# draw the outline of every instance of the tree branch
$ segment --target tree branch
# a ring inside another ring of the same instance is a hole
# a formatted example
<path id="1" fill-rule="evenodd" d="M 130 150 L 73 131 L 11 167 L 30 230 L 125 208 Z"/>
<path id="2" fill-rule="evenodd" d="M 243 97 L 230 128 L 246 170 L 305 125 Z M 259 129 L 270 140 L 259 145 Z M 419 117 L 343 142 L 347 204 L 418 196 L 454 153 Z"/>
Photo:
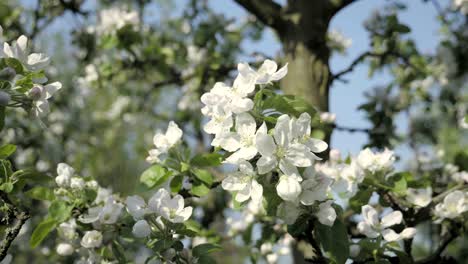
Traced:
<path id="1" fill-rule="evenodd" d="M 3 220 L 8 223 L 15 217 L 16 221 L 12 227 L 6 229 L 6 234 L 0 246 L 0 261 L 2 261 L 5 257 L 11 244 L 18 235 L 21 229 L 24 224 L 30 217 L 29 213 L 26 211 L 22 211 L 11 202 L 6 193 L 0 191 L 0 197 L 8 207 L 8 211 L 7 214 Z"/>
<path id="2" fill-rule="evenodd" d="M 338 2 L 336 3 L 334 8 L 333 13 L 334 14 L 338 13 L 339 11 L 351 4 L 358 1 L 359 0 L 344 0 L 340 1 L 336 1 Z"/>
<path id="3" fill-rule="evenodd" d="M 354 71 L 355 67 L 361 63 L 366 59 L 369 57 L 380 58 L 383 62 L 386 58 L 391 57 L 393 57 L 402 59 L 404 64 L 412 67 L 418 69 L 412 65 L 408 58 L 396 51 L 389 50 L 381 53 L 367 51 L 358 56 L 348 67 L 332 75 L 332 79 L 331 77 L 332 82 L 335 80 L 339 80 L 343 82 L 347 82 L 348 81 L 342 79 L 343 76 L 353 71 Z"/>
<path id="4" fill-rule="evenodd" d="M 266 25 L 278 30 L 281 26 L 283 24 L 283 20 L 281 16 L 281 12 L 282 6 L 278 4 L 271 0 L 233 0 L 243 7 L 249 12 L 257 17 L 260 21 Z"/>

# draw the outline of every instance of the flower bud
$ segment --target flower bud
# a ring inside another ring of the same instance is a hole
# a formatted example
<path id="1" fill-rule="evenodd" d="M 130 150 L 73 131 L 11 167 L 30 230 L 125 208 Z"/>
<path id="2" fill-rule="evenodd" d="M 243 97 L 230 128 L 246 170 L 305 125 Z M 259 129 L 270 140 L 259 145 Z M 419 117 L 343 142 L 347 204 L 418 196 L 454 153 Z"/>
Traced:
<path id="1" fill-rule="evenodd" d="M 16 74 L 16 72 L 13 68 L 9 67 L 6 67 L 0 71 L 0 79 L 5 80 L 12 81 Z"/>
<path id="2" fill-rule="evenodd" d="M 172 260 L 176 255 L 176 253 L 175 249 L 171 248 L 167 249 L 167 250 L 162 253 L 164 254 L 162 254 L 164 258 L 168 260 Z"/>
<path id="3" fill-rule="evenodd" d="M 64 256 L 68 256 L 72 254 L 73 254 L 74 250 L 73 246 L 67 243 L 61 243 L 57 245 L 56 251 L 58 255 Z"/>
<path id="4" fill-rule="evenodd" d="M 37 85 L 30 89 L 30 90 L 28 94 L 31 99 L 37 101 L 35 100 L 39 100 L 41 97 L 43 88 L 40 86 Z"/>
<path id="5" fill-rule="evenodd" d="M 82 190 L 85 187 L 85 183 L 83 179 L 78 177 L 72 177 L 70 183 L 70 187 L 74 189 Z"/>
<path id="6" fill-rule="evenodd" d="M 86 248 L 96 248 L 101 246 L 103 237 L 101 232 L 94 230 L 92 231 L 87 231 L 83 237 L 81 241 L 81 245 Z"/>
<path id="7" fill-rule="evenodd" d="M 3 91 L 0 90 L 0 106 L 5 106 L 10 102 L 11 98 L 11 96 L 7 93 Z"/>

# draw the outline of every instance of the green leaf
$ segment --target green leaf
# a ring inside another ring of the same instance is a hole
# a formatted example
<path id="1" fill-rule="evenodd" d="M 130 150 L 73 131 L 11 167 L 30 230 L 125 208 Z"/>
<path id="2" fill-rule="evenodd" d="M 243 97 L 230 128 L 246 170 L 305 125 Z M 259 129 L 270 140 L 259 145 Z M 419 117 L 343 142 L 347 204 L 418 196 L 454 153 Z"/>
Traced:
<path id="1" fill-rule="evenodd" d="M 316 222 L 314 231 L 317 240 L 321 245 L 324 251 L 328 254 L 330 258 L 338 264 L 344 264 L 349 256 L 349 241 L 346 226 L 338 219 L 336 219 L 333 226 L 327 226 L 320 223 Z"/>
<path id="2" fill-rule="evenodd" d="M 55 199 L 55 197 L 54 193 L 52 189 L 41 186 L 37 186 L 33 188 L 24 193 L 30 198 L 38 200 L 42 200 L 51 201 Z"/>
<path id="3" fill-rule="evenodd" d="M 112 251 L 118 262 L 118 263 L 123 264 L 127 263 L 127 261 L 125 255 L 125 250 L 121 244 L 116 240 L 113 240 L 112 243 Z"/>
<path id="4" fill-rule="evenodd" d="M 0 148 L 0 159 L 4 159 L 8 157 L 16 151 L 16 146 L 12 144 L 8 144 L 1 147 Z"/>
<path id="5" fill-rule="evenodd" d="M 74 206 L 69 205 L 63 200 L 56 200 L 51 203 L 51 204 L 49 208 L 49 214 L 50 218 L 51 218 L 58 222 L 63 222 L 67 220 L 71 215 L 72 210 Z"/>
<path id="6" fill-rule="evenodd" d="M 401 196 L 405 196 L 407 191 L 407 179 L 410 180 L 411 180 L 412 176 L 411 173 L 405 172 L 401 172 L 403 173 L 398 173 L 393 176 L 390 178 L 390 182 L 392 185 L 392 191 L 398 195 Z"/>
<path id="7" fill-rule="evenodd" d="M 24 68 L 22 64 L 18 59 L 14 58 L 2 58 L 3 62 L 8 66 L 14 69 L 17 75 L 18 74 L 23 74 L 24 70 Z"/>
<path id="8" fill-rule="evenodd" d="M 167 238 L 169 239 L 165 239 L 155 240 L 151 242 L 150 241 L 149 247 L 153 249 L 156 252 L 162 252 L 171 247 L 175 242 L 174 240 Z"/>
<path id="9" fill-rule="evenodd" d="M 184 176 L 182 175 L 177 175 L 171 180 L 170 184 L 171 192 L 174 193 L 178 193 L 181 189 L 183 185 L 183 180 Z"/>
<path id="10" fill-rule="evenodd" d="M 47 236 L 52 230 L 56 227 L 57 223 L 55 219 L 48 218 L 43 221 L 37 225 L 37 226 L 33 232 L 30 239 L 30 246 L 33 248 L 37 247 Z"/>
<path id="11" fill-rule="evenodd" d="M 153 188 L 158 186 L 164 183 L 172 174 L 172 172 L 167 170 L 167 169 L 159 165 L 153 165 L 153 166 L 144 171 L 140 177 L 140 181 L 144 184 L 149 188 Z"/>
<path id="12" fill-rule="evenodd" d="M 213 175 L 209 172 L 206 170 L 200 169 L 196 169 L 192 171 L 194 172 L 193 173 L 197 179 L 198 179 L 207 185 L 208 187 L 212 185 L 213 181 Z"/>
<path id="13" fill-rule="evenodd" d="M 210 190 L 206 185 L 200 182 L 194 182 L 190 191 L 192 194 L 197 196 L 202 197 L 208 194 Z"/>
<path id="14" fill-rule="evenodd" d="M 193 256 L 197 257 L 201 257 L 201 256 L 210 254 L 210 253 L 218 251 L 222 249 L 222 247 L 218 245 L 207 243 L 203 244 L 198 245 L 192 249 L 192 252 Z"/>
<path id="15" fill-rule="evenodd" d="M 217 166 L 221 164 L 223 155 L 216 153 L 210 153 L 208 154 L 200 154 L 193 157 L 190 161 L 191 165 L 200 167 Z"/>
<path id="16" fill-rule="evenodd" d="M 283 200 L 277 195 L 276 187 L 272 186 L 264 186 L 263 197 L 264 195 L 263 203 L 263 207 L 265 208 L 267 215 L 272 216 L 276 216 L 277 211 L 278 207 Z"/>
<path id="17" fill-rule="evenodd" d="M 352 210 L 353 210 L 356 212 L 360 212 L 362 206 L 368 204 L 369 200 L 372 195 L 373 191 L 372 188 L 367 188 L 363 189 L 360 189 L 356 194 L 356 195 L 351 198 L 349 204 Z"/>

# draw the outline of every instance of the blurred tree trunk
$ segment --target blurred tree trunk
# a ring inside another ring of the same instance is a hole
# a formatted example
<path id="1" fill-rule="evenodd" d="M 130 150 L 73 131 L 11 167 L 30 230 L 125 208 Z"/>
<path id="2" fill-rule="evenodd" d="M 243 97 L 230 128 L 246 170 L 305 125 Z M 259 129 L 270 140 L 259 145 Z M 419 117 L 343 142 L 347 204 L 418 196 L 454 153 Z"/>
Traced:
<path id="1" fill-rule="evenodd" d="M 281 86 L 285 94 L 301 96 L 320 111 L 329 111 L 329 89 L 332 82 L 332 76 L 329 64 L 330 51 L 327 45 L 327 33 L 330 21 L 335 14 L 356 0 L 288 0 L 285 7 L 271 0 L 234 0 L 239 4 L 276 32 L 282 44 L 285 57 L 285 62 L 289 63 L 288 74 L 283 80 Z M 293 256 L 296 263 L 306 263 L 297 248 L 293 248 Z M 326 132 L 325 139 L 329 144 L 332 130 Z M 328 158 L 328 153 L 324 153 L 324 158 Z"/>

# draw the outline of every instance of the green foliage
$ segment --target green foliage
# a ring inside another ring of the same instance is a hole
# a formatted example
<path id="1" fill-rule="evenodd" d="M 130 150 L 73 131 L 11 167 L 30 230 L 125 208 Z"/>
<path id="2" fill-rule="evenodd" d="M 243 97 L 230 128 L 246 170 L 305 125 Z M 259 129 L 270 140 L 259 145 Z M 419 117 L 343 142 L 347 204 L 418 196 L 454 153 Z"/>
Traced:
<path id="1" fill-rule="evenodd" d="M 144 171 L 140 177 L 140 182 L 141 182 L 149 188 L 154 188 L 161 185 L 162 184 L 172 175 L 172 171 L 170 171 L 160 165 L 154 165 Z"/>
<path id="2" fill-rule="evenodd" d="M 191 165 L 199 167 L 212 167 L 221 165 L 222 160 L 223 156 L 217 153 L 209 153 L 207 154 L 199 154 L 193 157 L 190 162 Z"/>
<path id="3" fill-rule="evenodd" d="M 37 247 L 48 235 L 55 228 L 57 224 L 56 220 L 51 218 L 47 218 L 37 225 L 32 234 L 30 240 L 30 246 L 33 248 Z"/>
<path id="4" fill-rule="evenodd" d="M 0 148 L 0 159 L 5 159 L 7 158 L 16 151 L 16 146 L 11 144 L 8 144 L 1 147 Z"/>
<path id="5" fill-rule="evenodd" d="M 317 241 L 328 255 L 333 262 L 339 264 L 344 264 L 349 256 L 349 241 L 346 227 L 340 219 L 336 219 L 333 226 L 329 227 L 330 226 L 323 225 L 318 222 L 315 222 L 315 226 L 314 233 L 316 237 Z"/>
<path id="6" fill-rule="evenodd" d="M 55 199 L 55 196 L 52 189 L 46 187 L 40 186 L 36 186 L 26 192 L 24 194 L 32 199 L 48 201 L 51 201 Z"/>

